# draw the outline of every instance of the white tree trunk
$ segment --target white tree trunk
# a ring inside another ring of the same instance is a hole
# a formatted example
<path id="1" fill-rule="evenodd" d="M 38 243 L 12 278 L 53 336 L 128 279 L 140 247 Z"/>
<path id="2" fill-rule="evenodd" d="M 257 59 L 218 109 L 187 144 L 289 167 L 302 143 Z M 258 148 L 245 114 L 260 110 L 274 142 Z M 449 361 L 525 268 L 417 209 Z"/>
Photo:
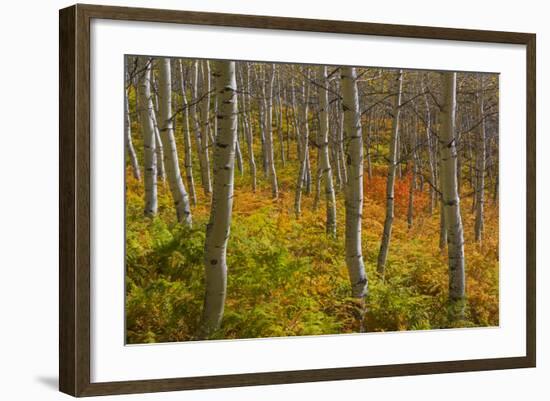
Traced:
<path id="1" fill-rule="evenodd" d="M 346 224 L 345 231 L 345 250 L 346 262 L 350 279 L 353 297 L 363 298 L 367 295 L 368 283 L 362 253 L 361 226 L 363 203 L 363 150 L 357 85 L 355 67 L 341 67 L 342 96 L 343 95 L 342 105 L 344 125 L 344 138 L 346 142 L 347 179 L 345 189 Z"/>
<path id="2" fill-rule="evenodd" d="M 311 170 L 310 155 L 309 148 L 309 144 L 308 142 L 307 148 L 307 152 L 305 155 L 306 158 L 304 183 L 305 187 L 305 192 L 308 196 L 309 195 L 311 194 L 312 180 Z M 309 139 L 309 134 L 308 136 L 308 141 Z"/>
<path id="3" fill-rule="evenodd" d="M 129 107 L 128 93 L 128 89 L 126 89 L 125 94 L 125 143 L 129 159 L 132 167 L 132 171 L 133 175 L 136 180 L 141 180 L 141 174 L 137 157 L 134 146 L 133 145 L 131 131 L 131 123 Z"/>
<path id="4" fill-rule="evenodd" d="M 332 132 L 331 136 L 332 142 L 332 154 L 333 164 L 335 167 L 334 171 L 338 190 L 341 191 L 344 186 L 344 179 L 342 173 L 341 161 L 340 148 L 340 132 L 341 106 L 340 102 L 335 102 L 332 108 L 331 125 Z"/>
<path id="5" fill-rule="evenodd" d="M 266 69 L 262 68 L 262 74 L 259 78 L 260 82 L 260 91 L 261 95 L 258 104 L 258 117 L 260 125 L 260 136 L 262 155 L 262 169 L 264 176 L 268 178 L 269 171 L 268 169 L 268 165 L 267 146 L 266 141 L 267 119 L 267 115 L 266 111 L 267 107 L 266 95 L 265 82 L 265 70 Z"/>
<path id="6" fill-rule="evenodd" d="M 295 78 L 291 77 L 291 96 L 292 118 L 293 122 L 294 134 L 296 144 L 297 154 L 297 159 L 300 160 L 301 150 L 301 143 L 300 124 L 298 114 L 298 109 L 296 101 L 296 88 L 294 83 L 294 79 Z"/>
<path id="7" fill-rule="evenodd" d="M 401 103 L 403 73 L 401 69 L 398 74 L 396 87 L 397 91 L 394 101 L 393 112 L 392 133 L 389 146 L 387 183 L 386 190 L 386 214 L 383 233 L 381 243 L 377 264 L 377 272 L 383 276 L 385 269 L 391 236 L 392 227 L 394 216 L 394 192 L 395 178 L 397 163 L 397 158 L 399 131 L 399 122 Z"/>
<path id="8" fill-rule="evenodd" d="M 281 164 L 284 169 L 286 164 L 285 147 L 283 131 L 283 114 L 281 86 L 280 79 L 280 75 L 281 74 L 277 73 L 277 85 L 276 108 L 276 123 L 278 136 L 278 140 L 280 145 L 280 152 Z"/>
<path id="9" fill-rule="evenodd" d="M 211 89 L 211 81 L 210 77 L 211 73 L 210 68 L 210 62 L 207 60 L 203 60 L 201 64 L 202 82 L 203 98 L 201 104 L 202 129 L 201 132 L 203 136 L 204 149 L 208 156 L 209 146 L 209 141 L 213 142 L 213 136 L 211 131 L 210 118 Z"/>
<path id="10" fill-rule="evenodd" d="M 172 109 L 172 87 L 170 59 L 166 58 L 162 58 L 159 61 L 159 128 L 161 140 L 164 146 L 165 163 L 166 173 L 168 180 L 176 211 L 178 222 L 190 225 L 192 221 L 190 207 L 189 198 L 181 177 L 175 137 L 174 137 Z"/>
<path id="11" fill-rule="evenodd" d="M 440 178 L 445 222 L 447 230 L 448 242 L 449 284 L 449 297 L 451 302 L 463 300 L 465 295 L 465 278 L 463 229 L 460 210 L 460 202 L 457 181 L 457 158 L 455 124 L 456 100 L 456 73 L 452 72 L 441 73 L 441 86 L 443 95 L 441 105 L 439 133 L 439 138 L 441 165 Z"/>
<path id="12" fill-rule="evenodd" d="M 339 165 L 341 166 L 342 183 L 345 187 L 345 183 L 348 181 L 347 174 L 347 167 L 345 159 L 344 142 L 344 124 L 345 124 L 344 120 L 343 115 L 338 115 L 338 144 L 337 142 L 338 150 Z M 343 108 L 342 99 L 338 99 L 338 105 L 340 110 Z"/>
<path id="13" fill-rule="evenodd" d="M 326 204 L 326 230 L 328 234 L 334 237 L 336 236 L 336 203 L 333 183 L 332 172 L 329 156 L 329 103 L 328 90 L 327 69 L 326 65 L 318 68 L 319 81 L 322 87 L 319 91 L 320 107 L 320 136 L 319 161 L 321 173 L 324 177 Z"/>
<path id="14" fill-rule="evenodd" d="M 484 120 L 483 75 L 479 74 L 480 83 L 478 103 L 480 123 L 478 129 L 478 143 L 476 149 L 476 200 L 475 204 L 476 208 L 475 221 L 475 241 L 479 243 L 482 239 L 484 224 L 484 200 L 485 196 L 484 192 L 485 182 L 486 155 L 485 120 Z"/>
<path id="15" fill-rule="evenodd" d="M 198 89 L 199 83 L 199 62 L 198 60 L 194 62 L 193 77 L 193 98 L 190 110 L 194 123 L 194 129 L 195 139 L 199 160 L 201 176 L 201 183 L 205 194 L 210 194 L 212 190 L 211 186 L 210 171 L 208 152 L 206 148 L 208 142 L 202 139 L 208 136 L 202 132 L 202 126 L 200 117 L 198 111 L 197 103 L 199 102 L 199 93 Z"/>
<path id="16" fill-rule="evenodd" d="M 144 177 L 145 199 L 144 214 L 147 216 L 154 216 L 157 212 L 157 174 L 156 151 L 155 127 L 153 119 L 154 112 L 151 94 L 151 59 L 138 58 L 138 70 L 143 72 L 138 87 L 138 95 L 140 107 L 139 111 L 140 117 L 141 131 L 143 139 L 144 157 Z"/>
<path id="17" fill-rule="evenodd" d="M 236 154 L 237 168 L 241 176 L 242 176 L 244 172 L 243 165 L 242 154 L 240 146 L 240 139 L 239 132 L 237 136 L 236 147 Z"/>
<path id="18" fill-rule="evenodd" d="M 275 200 L 278 196 L 278 188 L 277 175 L 274 160 L 273 137 L 272 119 L 273 113 L 273 89 L 275 74 L 275 65 L 271 63 L 267 78 L 267 87 L 265 91 L 266 115 L 265 121 L 266 123 L 266 128 L 265 132 L 266 136 L 266 153 L 268 169 L 267 170 L 267 175 L 271 182 L 272 196 Z"/>
<path id="19" fill-rule="evenodd" d="M 409 189 L 409 200 L 408 205 L 407 218 L 408 228 L 411 229 L 413 225 L 414 215 L 414 193 L 417 189 L 417 176 L 419 168 L 418 164 L 417 147 L 417 135 L 416 130 L 418 126 L 417 113 L 416 107 L 414 108 L 415 114 L 413 126 L 411 131 L 409 124 L 409 131 L 408 136 L 411 141 L 410 145 L 411 149 L 411 161 L 412 167 L 410 184 Z M 419 190 L 422 190 L 421 186 Z"/>
<path id="20" fill-rule="evenodd" d="M 254 139 L 251 118 L 252 119 L 250 95 L 251 91 L 250 76 L 250 64 L 245 62 L 246 74 L 246 86 L 244 85 L 247 94 L 243 93 L 242 98 L 243 114 L 246 131 L 246 138 L 249 161 L 249 165 L 252 184 L 252 190 L 256 192 L 257 173 L 256 162 L 255 162 L 253 142 Z"/>
<path id="21" fill-rule="evenodd" d="M 196 205 L 197 201 L 193 174 L 192 159 L 192 150 L 190 134 L 189 113 L 189 108 L 187 98 L 187 88 L 185 84 L 185 78 L 183 72 L 183 67 L 181 59 L 178 61 L 182 99 L 183 115 L 183 123 L 184 153 L 184 164 L 187 184 L 189 189 L 189 194 L 192 204 Z"/>
<path id="22" fill-rule="evenodd" d="M 372 173 L 371 152 L 370 148 L 371 144 L 372 132 L 372 128 L 374 124 L 373 121 L 373 116 L 372 118 L 373 113 L 371 112 L 369 116 L 369 118 L 366 129 L 367 130 L 366 137 L 366 141 L 365 148 L 366 156 L 365 154 L 367 165 L 367 171 L 369 183 L 371 181 L 372 177 Z"/>
<path id="23" fill-rule="evenodd" d="M 155 130 L 156 155 L 157 163 L 157 176 L 164 184 L 166 176 L 165 173 L 164 158 L 164 154 L 163 145 L 160 136 L 158 125 L 158 120 L 157 116 L 158 112 L 158 98 L 156 94 L 158 89 L 157 88 L 157 84 L 153 70 L 153 59 L 151 59 L 152 68 L 151 73 L 151 99 L 153 106 L 151 115 L 153 122 Z"/>
<path id="24" fill-rule="evenodd" d="M 430 177 L 431 181 L 429 190 L 430 194 L 429 213 L 432 214 L 436 206 L 437 194 L 435 187 L 437 184 L 433 151 L 434 146 L 433 145 L 431 129 L 431 117 L 430 108 L 428 100 L 428 95 L 429 94 L 425 93 L 424 98 L 426 122 L 425 120 L 428 161 L 430 170 Z M 421 87 L 423 92 L 426 92 L 425 80 L 423 74 L 421 82 Z"/>
<path id="25" fill-rule="evenodd" d="M 204 259 L 206 274 L 204 307 L 199 334 L 201 338 L 209 338 L 220 326 L 223 315 L 227 280 L 226 251 L 230 230 L 233 196 L 235 148 L 237 133 L 237 100 L 235 70 L 235 62 L 217 61 L 212 63 L 216 90 L 221 101 L 217 116 L 220 126 L 219 132 L 215 139 L 214 156 L 214 183 L 210 219 L 206 230 L 205 253 Z"/>
<path id="26" fill-rule="evenodd" d="M 309 91 L 310 91 L 308 82 L 304 79 L 302 90 L 303 95 L 302 116 L 302 128 L 300 137 L 296 140 L 300 142 L 299 154 L 300 166 L 297 181 L 295 196 L 295 203 L 294 208 L 297 216 L 301 215 L 301 197 L 304 183 L 307 181 L 307 168 L 309 149 L 309 126 L 308 122 L 309 108 L 308 104 L 309 100 Z M 306 77 L 309 78 L 309 71 L 306 72 Z"/>

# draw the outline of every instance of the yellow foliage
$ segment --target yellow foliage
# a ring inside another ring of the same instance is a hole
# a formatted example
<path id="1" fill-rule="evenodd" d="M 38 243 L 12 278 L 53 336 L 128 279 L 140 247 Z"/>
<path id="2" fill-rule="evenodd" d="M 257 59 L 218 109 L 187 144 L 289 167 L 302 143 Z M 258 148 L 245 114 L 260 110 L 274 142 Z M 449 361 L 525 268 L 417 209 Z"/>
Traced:
<path id="1" fill-rule="evenodd" d="M 337 239 L 329 239 L 325 234 L 325 204 L 322 198 L 317 211 L 313 209 L 314 193 L 302 197 L 302 215 L 297 219 L 294 213 L 294 191 L 297 172 L 296 151 L 293 141 L 286 165 L 276 163 L 281 196 L 275 200 L 271 199 L 271 188 L 258 162 L 258 184 L 256 192 L 252 192 L 245 146 L 241 146 L 245 170 L 242 175 L 236 170 L 233 218 L 228 248 L 228 292 L 222 329 L 216 335 L 220 338 L 238 338 L 357 332 L 362 311 L 356 300 L 349 298 L 349 286 L 344 257 L 344 193 L 337 193 Z M 192 209 L 194 229 L 188 233 L 177 225 L 168 184 L 159 184 L 159 212 L 157 218 L 151 220 L 143 218 L 143 184 L 132 177 L 129 167 L 126 174 L 127 290 L 128 339 L 129 343 L 187 340 L 193 338 L 200 315 L 203 292 L 202 248 L 204 227 L 209 217 L 210 200 L 201 188 L 198 161 L 193 160 L 197 203 Z M 445 313 L 448 282 L 447 254 L 439 250 L 439 216 L 437 207 L 432 216 L 428 212 L 428 187 L 414 192 L 414 225 L 408 229 L 406 219 L 411 175 L 407 172 L 395 183 L 395 216 L 385 279 L 381 280 L 375 273 L 376 263 L 385 214 L 386 166 L 375 164 L 371 181 L 364 175 L 363 248 L 370 289 L 365 318 L 367 331 L 411 330 L 450 327 Z M 499 322 L 498 206 L 487 201 L 483 244 L 474 244 L 474 217 L 471 211 L 472 196 L 464 196 L 460 202 L 464 226 L 467 286 L 467 314 L 463 326 L 496 326 Z M 137 127 L 134 122 L 135 147 L 141 157 L 142 146 Z M 312 148 L 310 156 L 313 180 L 316 167 L 316 150 Z M 256 143 L 256 154 L 259 160 L 260 145 Z"/>

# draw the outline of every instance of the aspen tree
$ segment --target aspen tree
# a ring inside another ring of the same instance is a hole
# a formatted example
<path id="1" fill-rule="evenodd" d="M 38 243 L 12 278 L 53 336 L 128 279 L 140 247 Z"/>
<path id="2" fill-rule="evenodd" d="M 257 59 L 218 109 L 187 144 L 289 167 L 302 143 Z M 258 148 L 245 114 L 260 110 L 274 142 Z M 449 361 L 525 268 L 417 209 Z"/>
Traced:
<path id="1" fill-rule="evenodd" d="M 265 132 L 266 138 L 266 156 L 268 168 L 267 171 L 267 177 L 271 180 L 272 198 L 278 198 L 278 188 L 277 175 L 274 160 L 273 137 L 272 119 L 273 113 L 273 90 L 275 75 L 275 65 L 271 64 L 267 78 L 267 84 L 264 95 L 265 95 L 265 109 L 266 115 L 265 122 L 266 128 Z"/>
<path id="2" fill-rule="evenodd" d="M 409 196 L 407 216 L 407 220 L 408 228 L 411 229 L 413 224 L 414 214 L 414 195 L 417 188 L 417 178 L 419 167 L 419 162 L 417 152 L 418 143 L 416 130 L 418 126 L 417 114 L 416 105 L 414 109 L 415 114 L 413 118 L 412 130 L 409 122 L 408 129 L 408 137 L 410 141 L 411 155 L 411 161 L 412 167 L 410 183 L 409 188 Z M 422 177 L 421 173 L 419 177 Z M 420 190 L 422 189 L 420 186 Z"/>
<path id="3" fill-rule="evenodd" d="M 361 226 L 363 203 L 363 150 L 356 78 L 356 71 L 354 67 L 341 67 L 343 124 L 344 138 L 346 142 L 345 153 L 347 164 L 347 179 L 345 189 L 345 257 L 351 284 L 352 297 L 363 298 L 367 295 L 368 283 L 362 254 L 361 233 Z"/>
<path id="4" fill-rule="evenodd" d="M 178 62 L 180 78 L 180 88 L 182 97 L 183 117 L 183 130 L 182 128 L 184 143 L 184 163 L 186 179 L 189 190 L 189 194 L 192 204 L 196 205 L 197 201 L 193 173 L 191 140 L 190 135 L 189 112 L 189 108 L 187 98 L 187 90 L 183 69 L 182 61 L 181 58 Z"/>
<path id="5" fill-rule="evenodd" d="M 482 241 L 484 213 L 484 196 L 486 156 L 486 143 L 484 111 L 484 96 L 483 75 L 479 73 L 478 113 L 480 121 L 477 131 L 476 164 L 475 168 L 476 174 L 476 178 L 475 182 L 476 188 L 476 200 L 475 204 L 476 208 L 475 215 L 475 241 L 478 242 Z"/>
<path id="6" fill-rule="evenodd" d="M 463 315 L 463 300 L 465 296 L 465 274 L 463 229 L 460 208 L 460 200 L 458 192 L 457 173 L 457 157 L 455 124 L 456 102 L 456 72 L 443 72 L 441 76 L 442 100 L 441 105 L 439 130 L 440 166 L 440 177 L 444 215 L 448 238 L 449 289 L 449 298 L 454 319 Z"/>
<path id="7" fill-rule="evenodd" d="M 320 135 L 319 151 L 320 171 L 324 177 L 326 204 L 326 232 L 330 235 L 336 237 L 336 205 L 335 194 L 333 185 L 332 170 L 329 158 L 329 104 L 328 91 L 327 68 L 325 65 L 318 68 L 319 81 L 322 87 L 319 91 L 320 105 Z"/>
<path id="8" fill-rule="evenodd" d="M 277 96 L 275 97 L 276 101 L 276 123 L 279 143 L 280 145 L 280 152 L 281 164 L 284 169 L 286 162 L 285 147 L 283 131 L 283 115 L 282 98 L 280 78 L 280 73 L 277 69 Z"/>
<path id="9" fill-rule="evenodd" d="M 294 138 L 296 142 L 296 147 L 297 159 L 300 160 L 301 154 L 301 139 L 300 126 L 298 114 L 298 109 L 296 101 L 296 89 L 294 81 L 294 77 L 292 75 L 291 80 L 291 103 L 293 123 L 294 133 Z"/>
<path id="10" fill-rule="evenodd" d="M 344 186 L 347 181 L 347 166 L 345 161 L 344 140 L 344 119 L 342 114 L 338 112 L 338 120 L 337 143 L 338 151 L 339 165 L 341 168 L 342 183 Z M 338 100 L 338 110 L 343 110 L 342 100 L 340 97 Z M 340 89 L 337 85 L 337 91 L 340 91 Z"/>
<path id="11" fill-rule="evenodd" d="M 295 196 L 294 209 L 297 216 L 301 215 L 301 199 L 304 183 L 307 183 L 307 178 L 309 146 L 309 127 L 308 120 L 309 108 L 308 104 L 309 100 L 310 87 L 304 78 L 302 89 L 303 98 L 302 113 L 302 128 L 300 137 L 298 140 L 300 143 L 300 154 L 299 158 L 300 162 L 300 166 L 298 174 Z M 306 72 L 306 77 L 309 78 L 309 69 Z"/>
<path id="12" fill-rule="evenodd" d="M 262 170 L 266 178 L 269 178 L 269 171 L 268 162 L 266 133 L 267 129 L 267 111 L 266 88 L 265 84 L 266 78 L 265 69 L 263 65 L 262 65 L 257 75 L 258 80 L 260 86 L 259 91 L 261 95 L 259 99 L 258 106 L 259 119 L 260 127 L 260 137 L 262 153 Z"/>
<path id="13" fill-rule="evenodd" d="M 430 215 L 433 214 L 436 204 L 437 197 L 437 193 L 435 187 L 437 183 L 433 151 L 433 143 L 431 129 L 431 117 L 430 106 L 428 100 L 428 96 L 425 83 L 425 74 L 423 74 L 421 81 L 421 88 L 424 93 L 423 97 L 425 106 L 425 126 L 426 128 L 425 133 L 427 145 L 427 149 L 428 161 L 430 172 L 430 180 L 431 180 L 429 188 L 430 196 L 429 211 Z"/>
<path id="14" fill-rule="evenodd" d="M 237 133 L 236 150 L 235 148 L 236 154 L 237 168 L 241 176 L 242 176 L 244 172 L 243 167 L 243 163 L 241 150 L 240 145 L 240 138 L 239 133 Z"/>
<path id="15" fill-rule="evenodd" d="M 199 338 L 209 338 L 220 326 L 223 315 L 226 294 L 227 278 L 226 252 L 230 231 L 233 196 L 235 153 L 235 149 L 237 134 L 237 101 L 235 69 L 235 62 L 223 61 L 215 61 L 213 65 L 213 73 L 215 84 L 215 88 L 220 98 L 220 106 L 216 117 L 219 121 L 220 129 L 215 139 L 214 154 L 214 170 L 212 204 L 209 222 L 206 229 L 206 234 L 204 260 L 206 274 L 204 307 L 201 321 Z"/>
<path id="16" fill-rule="evenodd" d="M 393 112 L 392 133 L 389 146 L 387 183 L 386 188 L 386 214 L 383 232 L 377 264 L 377 271 L 380 275 L 384 275 L 391 236 L 392 227 L 394 216 L 394 190 L 397 161 L 400 111 L 401 105 L 403 75 L 403 71 L 401 70 L 397 74 L 396 85 L 397 92 L 394 99 Z"/>
<path id="17" fill-rule="evenodd" d="M 182 180 L 180 171 L 179 162 L 173 126 L 172 105 L 172 87 L 170 59 L 166 58 L 159 59 L 159 129 L 161 140 L 165 149 L 164 156 L 165 167 L 170 189 L 175 206 L 178 222 L 191 225 L 192 220 L 188 195 Z"/>
<path id="18" fill-rule="evenodd" d="M 152 63 L 151 59 L 138 58 L 138 71 L 143 71 L 138 87 L 138 96 L 141 107 L 139 110 L 140 117 L 141 131 L 143 139 L 144 159 L 144 179 L 145 199 L 144 214 L 149 217 L 157 214 L 157 169 L 155 129 L 153 117 L 154 113 L 153 104 L 151 96 L 151 75 Z"/>
<path id="19" fill-rule="evenodd" d="M 164 151 L 162 142 L 160 136 L 158 125 L 158 117 L 157 119 L 159 103 L 158 100 L 158 94 L 157 81 L 155 77 L 155 72 L 153 67 L 154 59 L 151 59 L 151 81 L 150 85 L 151 89 L 151 100 L 153 105 L 152 110 L 151 116 L 153 121 L 154 126 L 155 140 L 156 145 L 157 175 L 158 177 L 164 184 L 166 176 L 165 174 L 164 157 Z"/>
<path id="20" fill-rule="evenodd" d="M 141 180 L 141 174 L 137 157 L 135 149 L 133 145 L 132 139 L 131 128 L 131 122 L 129 109 L 128 88 L 125 91 L 125 142 L 126 148 L 132 169 L 133 176 L 137 180 Z"/>
<path id="21" fill-rule="evenodd" d="M 373 125 L 371 119 L 372 121 L 372 113 L 373 115 L 372 111 L 369 115 L 369 118 L 367 123 L 366 132 L 366 140 L 365 147 L 367 167 L 368 180 L 371 181 L 372 179 L 372 169 L 371 154 L 370 145 L 371 147 L 372 129 Z"/>
<path id="22" fill-rule="evenodd" d="M 198 111 L 197 103 L 199 102 L 199 62 L 198 60 L 194 62 L 193 71 L 193 83 L 192 87 L 193 99 L 190 110 L 193 119 L 195 139 L 199 161 L 201 177 L 201 184 L 206 195 L 210 194 L 212 190 L 211 185 L 210 170 L 210 166 L 207 147 L 208 143 L 207 139 L 208 135 L 202 132 L 203 127 L 201 121 Z"/>
<path id="23" fill-rule="evenodd" d="M 246 130 L 247 145 L 249 161 L 249 165 L 252 183 L 252 190 L 256 192 L 257 175 L 257 171 L 254 153 L 253 143 L 254 139 L 251 118 L 252 119 L 250 93 L 251 93 L 250 74 L 250 65 L 247 61 L 244 65 L 245 67 L 246 74 L 244 78 L 246 83 L 242 86 L 246 88 L 246 94 L 243 92 L 242 97 L 243 113 Z"/>

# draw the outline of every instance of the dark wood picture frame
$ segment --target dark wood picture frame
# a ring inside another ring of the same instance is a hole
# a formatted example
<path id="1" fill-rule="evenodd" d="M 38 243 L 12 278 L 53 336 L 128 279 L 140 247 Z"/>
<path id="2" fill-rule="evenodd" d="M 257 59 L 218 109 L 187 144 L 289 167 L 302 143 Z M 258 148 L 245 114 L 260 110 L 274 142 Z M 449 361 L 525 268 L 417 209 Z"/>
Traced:
<path id="1" fill-rule="evenodd" d="M 396 25 L 244 15 L 85 5 L 79 4 L 60 10 L 59 18 L 59 55 L 60 59 L 59 80 L 60 168 L 59 172 L 60 262 L 59 313 L 59 391 L 75 396 L 86 396 L 258 385 L 336 380 L 533 367 L 536 363 L 536 209 L 536 34 Z M 526 280 L 526 356 L 516 357 L 373 366 L 273 372 L 94 383 L 90 379 L 90 100 L 90 22 L 93 18 L 104 19 L 191 24 L 202 25 L 336 33 L 513 44 L 526 45 L 527 97 L 527 111 L 526 128 L 527 153 Z"/>

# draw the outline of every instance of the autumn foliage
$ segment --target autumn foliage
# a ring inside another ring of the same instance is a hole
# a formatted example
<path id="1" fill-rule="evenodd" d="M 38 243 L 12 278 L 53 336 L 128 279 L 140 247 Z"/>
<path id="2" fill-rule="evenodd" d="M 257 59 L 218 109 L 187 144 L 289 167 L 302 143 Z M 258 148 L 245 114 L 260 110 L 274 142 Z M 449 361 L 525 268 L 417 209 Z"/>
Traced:
<path id="1" fill-rule="evenodd" d="M 337 191 L 337 239 L 328 238 L 325 232 L 325 205 L 322 201 L 316 211 L 313 206 L 314 193 L 303 196 L 301 217 L 296 218 L 293 207 L 293 197 L 297 172 L 296 149 L 291 145 L 286 166 L 277 161 L 280 195 L 275 201 L 271 197 L 271 189 L 259 166 L 257 191 L 252 191 L 246 163 L 242 174 L 236 169 L 234 207 L 227 256 L 229 270 L 227 296 L 222 327 L 213 337 L 221 339 L 330 334 L 358 332 L 359 316 L 362 310 L 356 299 L 350 298 L 349 280 L 344 259 L 344 195 Z M 437 207 L 431 215 L 428 210 L 429 197 L 427 184 L 414 192 L 414 225 L 407 228 L 407 210 L 412 174 L 404 163 L 395 184 L 395 217 L 385 277 L 381 279 L 376 273 L 376 261 L 384 222 L 386 175 L 385 160 L 373 158 L 373 175 L 370 181 L 365 173 L 363 220 L 363 250 L 369 282 L 365 320 L 366 330 L 371 332 L 499 325 L 498 203 L 486 202 L 485 232 L 482 244 L 474 243 L 474 216 L 471 212 L 472 197 L 466 195 L 470 189 L 464 184 L 461 206 L 464 225 L 467 287 L 467 305 L 464 320 L 450 323 L 447 312 L 448 271 L 447 254 L 439 249 L 439 215 Z M 126 174 L 126 322 L 128 343 L 166 342 L 195 339 L 201 314 L 204 291 L 203 256 L 206 224 L 209 214 L 209 199 L 197 186 L 197 205 L 192 208 L 193 228 L 186 228 L 176 222 L 173 203 L 167 183 L 159 182 L 158 215 L 153 218 L 143 217 L 143 184 L 134 179 L 128 166 Z M 135 135 L 134 144 L 139 156 L 142 148 L 139 135 Z M 316 148 L 311 149 L 312 173 L 316 165 Z M 194 160 L 195 180 L 199 180 L 198 160 Z M 181 147 L 181 125 L 177 125 L 176 136 Z M 240 146 L 246 158 L 246 146 Z"/>

